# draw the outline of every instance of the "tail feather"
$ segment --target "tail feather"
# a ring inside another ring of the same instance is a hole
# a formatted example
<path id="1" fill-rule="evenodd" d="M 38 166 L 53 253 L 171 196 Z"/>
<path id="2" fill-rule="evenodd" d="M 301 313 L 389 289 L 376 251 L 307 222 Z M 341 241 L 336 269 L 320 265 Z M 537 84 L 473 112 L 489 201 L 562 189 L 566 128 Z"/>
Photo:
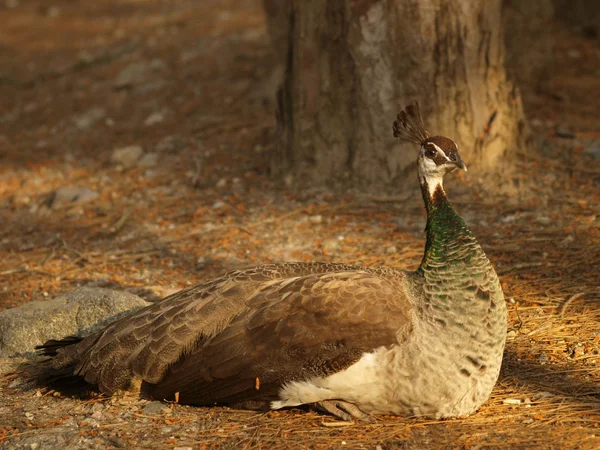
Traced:
<path id="1" fill-rule="evenodd" d="M 33 387 L 44 388 L 48 388 L 66 394 L 72 395 L 77 394 L 79 395 L 86 394 L 92 391 L 93 387 L 87 383 L 83 378 L 75 373 L 75 362 L 62 365 L 55 364 L 54 358 L 60 354 L 61 350 L 73 345 L 77 344 L 83 340 L 81 337 L 69 336 L 62 339 L 56 340 L 50 340 L 41 345 L 36 346 L 37 355 L 48 357 L 22 363 L 19 367 L 12 375 L 23 380 L 25 388 Z"/>
<path id="2" fill-rule="evenodd" d="M 76 344 L 82 341 L 84 338 L 73 336 L 69 336 L 58 340 L 49 340 L 43 344 L 35 347 L 39 355 L 52 357 L 57 355 L 59 350 L 65 347 Z"/>

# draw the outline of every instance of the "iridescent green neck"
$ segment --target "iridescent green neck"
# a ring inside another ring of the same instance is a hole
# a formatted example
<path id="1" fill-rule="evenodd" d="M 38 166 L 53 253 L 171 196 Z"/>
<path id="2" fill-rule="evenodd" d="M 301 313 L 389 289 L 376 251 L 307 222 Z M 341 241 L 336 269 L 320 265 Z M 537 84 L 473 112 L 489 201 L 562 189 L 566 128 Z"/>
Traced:
<path id="1" fill-rule="evenodd" d="M 474 246 L 465 244 L 476 244 L 476 240 L 462 219 L 451 206 L 441 185 L 437 186 L 431 195 L 427 183 L 424 179 L 420 184 L 427 213 L 426 242 L 424 256 L 418 271 L 439 267 L 441 262 L 444 266 L 451 265 L 453 261 L 469 259 L 473 254 Z"/>

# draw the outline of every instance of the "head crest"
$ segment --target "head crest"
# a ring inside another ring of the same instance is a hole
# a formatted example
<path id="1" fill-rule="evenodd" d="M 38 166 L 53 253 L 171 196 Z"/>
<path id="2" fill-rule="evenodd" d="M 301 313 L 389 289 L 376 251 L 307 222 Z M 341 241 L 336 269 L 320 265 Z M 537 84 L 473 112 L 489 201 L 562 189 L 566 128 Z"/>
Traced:
<path id="1" fill-rule="evenodd" d="M 418 101 L 413 104 L 409 105 L 397 115 L 397 119 L 393 125 L 394 137 L 421 145 L 429 136 L 428 132 L 424 129 L 423 121 L 420 115 Z"/>

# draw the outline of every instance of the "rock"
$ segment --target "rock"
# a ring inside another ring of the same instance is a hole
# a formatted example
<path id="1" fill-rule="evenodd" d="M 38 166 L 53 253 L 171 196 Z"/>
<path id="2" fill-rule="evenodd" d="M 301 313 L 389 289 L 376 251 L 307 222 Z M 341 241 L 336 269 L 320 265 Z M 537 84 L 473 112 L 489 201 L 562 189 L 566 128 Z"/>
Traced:
<path id="1" fill-rule="evenodd" d="M 558 127 L 555 131 L 555 135 L 558 137 L 568 139 L 572 139 L 576 137 L 575 133 L 568 129 L 563 127 Z"/>
<path id="2" fill-rule="evenodd" d="M 130 293 L 100 288 L 81 288 L 63 294 L 52 300 L 30 302 L 16 308 L 0 311 L 0 357 L 6 357 L 33 352 L 35 346 L 43 343 L 50 339 L 59 339 L 66 336 L 87 336 L 127 313 L 150 304 L 139 297 Z"/>
<path id="3" fill-rule="evenodd" d="M 139 167 L 146 168 L 150 168 L 155 167 L 158 163 L 158 154 L 153 152 L 151 153 L 147 153 L 143 155 L 140 159 L 137 164 Z"/>
<path id="4" fill-rule="evenodd" d="M 166 136 L 157 144 L 155 148 L 157 152 L 173 153 L 186 147 L 187 145 L 187 141 L 185 138 L 178 136 Z"/>
<path id="5" fill-rule="evenodd" d="M 111 156 L 111 161 L 115 164 L 119 165 L 126 169 L 134 166 L 143 155 L 143 151 L 142 147 L 137 145 L 132 145 L 134 146 L 129 146 L 117 148 L 114 150 Z"/>
<path id="6" fill-rule="evenodd" d="M 165 118 L 165 114 L 161 112 L 156 112 L 147 117 L 145 121 L 144 120 L 144 125 L 149 126 L 150 126 L 163 122 Z"/>
<path id="7" fill-rule="evenodd" d="M 45 202 L 48 207 L 55 209 L 84 203 L 92 200 L 98 197 L 98 193 L 95 192 L 86 187 L 76 186 L 61 186 L 49 195 Z"/>
<path id="8" fill-rule="evenodd" d="M 143 409 L 145 414 L 150 415 L 156 415 L 161 414 L 170 408 L 165 404 L 159 401 L 152 401 L 144 406 Z"/>
<path id="9" fill-rule="evenodd" d="M 309 217 L 309 221 L 314 224 L 321 224 L 323 221 L 323 216 L 319 214 L 320 215 L 313 215 Z"/>
<path id="10" fill-rule="evenodd" d="M 596 141 L 592 141 L 584 150 L 584 153 L 588 154 L 592 156 L 596 159 L 600 159 L 600 140 L 594 140 Z"/>
<path id="11" fill-rule="evenodd" d="M 79 129 L 84 130 L 89 129 L 93 125 L 99 120 L 105 117 L 105 109 L 98 107 L 94 107 L 83 113 L 72 118 L 74 122 Z"/>
<path id="12" fill-rule="evenodd" d="M 115 80 L 115 87 L 119 89 L 131 87 L 142 84 L 145 82 L 152 81 L 152 73 L 157 71 L 164 70 L 165 64 L 160 60 L 156 59 L 151 61 L 147 61 L 135 62 L 128 65 L 118 74 Z"/>

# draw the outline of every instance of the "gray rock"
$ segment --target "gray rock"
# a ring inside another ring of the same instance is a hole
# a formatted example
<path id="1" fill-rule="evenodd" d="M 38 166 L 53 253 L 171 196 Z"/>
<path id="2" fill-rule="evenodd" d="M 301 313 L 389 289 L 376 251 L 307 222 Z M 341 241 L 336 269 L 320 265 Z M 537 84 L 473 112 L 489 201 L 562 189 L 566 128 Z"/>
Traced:
<path id="1" fill-rule="evenodd" d="M 35 346 L 43 343 L 50 339 L 59 339 L 66 336 L 87 336 L 127 313 L 150 304 L 139 297 L 130 293 L 100 288 L 81 288 L 63 294 L 52 300 L 31 302 L 16 308 L 0 311 L 0 357 L 6 357 L 33 352 Z"/>
<path id="2" fill-rule="evenodd" d="M 51 208 L 56 209 L 67 206 L 84 203 L 92 200 L 98 197 L 98 193 L 95 192 L 86 187 L 76 186 L 61 186 L 49 195 L 45 203 Z"/>
<path id="3" fill-rule="evenodd" d="M 555 135 L 558 137 L 568 139 L 573 139 L 577 136 L 574 132 L 567 128 L 563 127 L 558 127 L 555 131 Z"/>
<path id="4" fill-rule="evenodd" d="M 162 112 L 156 112 L 148 116 L 144 122 L 144 125 L 149 126 L 150 126 L 163 122 L 165 119 L 165 114 Z"/>
<path id="5" fill-rule="evenodd" d="M 148 415 L 156 415 L 161 414 L 167 410 L 169 409 L 168 405 L 159 401 L 152 401 L 144 406 L 143 409 L 144 413 Z"/>
<path id="6" fill-rule="evenodd" d="M 118 148 L 114 150 L 111 156 L 111 161 L 115 164 L 122 166 L 124 168 L 130 168 L 134 166 L 142 156 L 143 152 L 142 146 L 134 145 L 133 146 L 129 146 Z"/>
<path id="7" fill-rule="evenodd" d="M 115 87 L 119 88 L 119 89 L 136 86 L 152 80 L 152 73 L 158 71 L 164 70 L 166 66 L 161 60 L 157 59 L 150 61 L 144 61 L 132 63 L 126 66 L 117 76 L 115 80 Z"/>
<path id="8" fill-rule="evenodd" d="M 585 153 L 590 155 L 594 157 L 596 159 L 600 159 L 600 140 L 595 140 L 590 143 L 584 150 Z"/>
<path id="9" fill-rule="evenodd" d="M 137 164 L 139 167 L 146 168 L 150 168 L 155 167 L 158 163 L 158 154 L 153 152 L 151 153 L 147 153 L 143 155 L 140 159 Z"/>
<path id="10" fill-rule="evenodd" d="M 75 124 L 79 129 L 84 130 L 88 129 L 93 125 L 99 120 L 105 117 L 105 109 L 98 107 L 94 107 L 85 112 L 74 117 L 73 120 Z"/>
<path id="11" fill-rule="evenodd" d="M 178 136 L 165 136 L 156 146 L 156 151 L 159 152 L 172 153 L 182 149 L 187 146 L 187 141 L 184 137 Z"/>

